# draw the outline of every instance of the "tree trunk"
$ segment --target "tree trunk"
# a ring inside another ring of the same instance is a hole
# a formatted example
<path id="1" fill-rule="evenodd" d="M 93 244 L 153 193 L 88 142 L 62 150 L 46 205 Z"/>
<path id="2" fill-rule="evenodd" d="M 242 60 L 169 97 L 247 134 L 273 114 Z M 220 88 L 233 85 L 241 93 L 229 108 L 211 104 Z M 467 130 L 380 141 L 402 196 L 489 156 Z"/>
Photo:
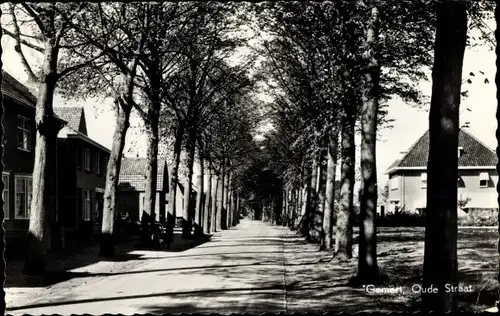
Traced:
<path id="1" fill-rule="evenodd" d="M 198 188 L 196 205 L 195 222 L 195 227 L 194 227 L 196 235 L 201 235 L 203 232 L 203 203 L 204 181 L 204 165 L 203 156 L 200 149 L 199 153 L 199 157 L 200 173 L 197 177 L 197 188 Z"/>
<path id="2" fill-rule="evenodd" d="M 352 224 L 353 214 L 353 198 L 355 178 L 355 141 L 354 137 L 355 119 L 352 115 L 345 114 L 343 118 L 342 127 L 342 143 L 341 155 L 342 159 L 341 172 L 340 207 L 336 222 L 337 230 L 335 244 L 335 256 L 341 259 L 350 259 L 352 256 L 353 230 Z"/>
<path id="3" fill-rule="evenodd" d="M 304 187 L 300 186 L 297 190 L 297 202 L 296 211 L 295 226 L 297 230 L 301 231 L 301 226 L 304 219 L 303 220 L 304 215 L 303 212 L 304 208 L 303 207 Z"/>
<path id="4" fill-rule="evenodd" d="M 54 134 L 52 127 L 55 122 L 53 114 L 53 95 L 56 83 L 49 74 L 44 82 L 39 84 L 38 97 L 36 107 L 36 141 L 34 165 L 32 180 L 33 187 L 28 235 L 28 248 L 26 254 L 24 269 L 24 274 L 37 275 L 45 273 L 47 252 L 50 247 L 51 221 L 50 209 L 48 209 L 48 198 L 50 190 L 48 170 L 49 166 L 49 159 L 54 156 L 55 152 L 50 152 L 49 143 L 58 134 Z"/>
<path id="5" fill-rule="evenodd" d="M 174 161 L 171 172 L 170 179 L 171 177 L 169 192 L 168 210 L 167 219 L 167 246 L 170 246 L 170 243 L 173 242 L 174 236 L 174 228 L 176 224 L 177 217 L 176 210 L 177 187 L 178 185 L 178 175 L 183 136 L 184 134 L 184 124 L 181 122 L 179 126 L 175 137 L 174 152 Z"/>
<path id="6" fill-rule="evenodd" d="M 32 198 L 30 206 L 30 217 L 27 240 L 28 242 L 23 273 L 27 274 L 36 275 L 45 273 L 47 252 L 50 251 L 51 243 L 51 216 L 50 201 L 55 195 L 53 191 L 52 184 L 53 172 L 51 164 L 56 156 L 56 150 L 55 145 L 57 134 L 60 128 L 55 120 L 53 112 L 53 100 L 54 92 L 57 82 L 57 64 L 59 51 L 52 38 L 44 43 L 44 56 L 41 79 L 38 85 L 38 93 L 35 118 L 36 126 L 36 139 L 34 163 L 32 178 Z"/>
<path id="7" fill-rule="evenodd" d="M 452 292 L 447 292 L 444 287 L 448 284 L 454 286 L 458 285 L 457 266 L 457 192 L 458 160 L 457 154 L 459 126 L 459 111 L 462 74 L 462 67 L 467 35 L 467 22 L 466 3 L 461 1 L 446 1 L 436 3 L 437 22 L 434 65 L 432 74 L 433 80 L 431 103 L 429 118 L 429 156 L 427 169 L 428 177 L 426 220 L 424 264 L 423 273 L 423 288 L 432 286 L 437 289 L 438 293 L 422 293 L 422 309 L 425 313 L 432 312 L 441 313 L 456 310 L 456 301 Z"/>
<path id="8" fill-rule="evenodd" d="M 192 182 L 194 160 L 196 148 L 195 143 L 196 132 L 193 128 L 189 134 L 190 134 L 187 146 L 188 154 L 187 164 L 188 174 L 184 190 L 184 207 L 182 229 L 182 234 L 183 238 L 190 238 L 193 224 L 193 216 L 191 200 Z"/>
<path id="9" fill-rule="evenodd" d="M 205 197 L 204 201 L 203 224 L 203 233 L 205 234 L 209 234 L 210 232 L 210 207 L 212 187 L 212 171 L 209 167 L 209 163 L 210 162 L 206 161 L 206 168 L 204 186 Z"/>
<path id="10" fill-rule="evenodd" d="M 337 156 L 338 136 L 337 131 L 333 131 L 332 135 L 330 135 L 328 143 L 328 159 L 326 171 L 327 175 L 325 193 L 325 207 L 323 215 L 323 230 L 324 236 L 321 247 L 325 250 L 332 250 L 334 247 L 333 240 L 334 242 L 333 233 L 333 226 L 336 220 L 335 211 L 335 185 L 337 161 Z"/>
<path id="11" fill-rule="evenodd" d="M 237 210 L 236 205 L 237 207 L 237 200 L 236 202 L 237 196 L 236 190 L 233 190 L 232 199 L 231 198 L 232 206 L 232 226 L 236 226 L 237 224 Z"/>
<path id="12" fill-rule="evenodd" d="M 234 226 L 233 222 L 234 216 L 234 193 L 230 183 L 228 200 L 229 199 L 228 207 L 229 221 L 228 219 L 229 226 L 230 228 Z"/>
<path id="13" fill-rule="evenodd" d="M 223 191 L 224 175 L 222 171 L 221 174 L 220 172 L 221 176 L 217 178 L 217 203 L 216 222 L 216 231 L 221 231 L 222 229 L 222 222 L 223 202 Z"/>
<path id="14" fill-rule="evenodd" d="M 222 172 L 221 173 L 220 194 L 220 202 L 219 200 L 220 206 L 220 217 L 218 220 L 218 226 L 222 231 L 222 229 L 226 229 L 225 225 L 226 221 L 225 222 L 226 212 L 225 204 L 226 188 L 226 182 L 225 182 L 227 177 L 225 164 L 225 160 L 223 160 L 223 163 L 221 168 Z"/>
<path id="15" fill-rule="evenodd" d="M 307 238 L 309 237 L 309 230 L 310 214 L 311 206 L 310 208 L 311 184 L 311 170 L 306 169 L 304 177 L 304 183 L 302 195 L 302 203 L 301 218 L 302 216 L 301 223 L 302 221 L 301 229 L 302 235 Z"/>
<path id="16" fill-rule="evenodd" d="M 282 219 L 282 226 L 283 226 L 287 227 L 289 222 L 289 203 L 290 191 L 289 186 L 287 186 L 284 188 L 283 195 L 283 200 Z"/>
<path id="17" fill-rule="evenodd" d="M 155 210 L 156 208 L 157 177 L 158 169 L 158 141 L 159 143 L 158 126 L 159 114 L 153 110 L 148 111 L 148 118 L 151 123 L 146 123 L 147 145 L 147 154 L 146 177 L 144 199 L 144 207 L 143 211 L 149 215 L 149 218 L 152 222 L 156 220 L 158 215 Z"/>
<path id="18" fill-rule="evenodd" d="M 226 223 L 225 222 L 226 229 L 229 229 L 230 227 L 230 199 L 229 201 L 230 196 L 229 191 L 230 193 L 230 183 L 231 175 L 229 169 L 229 167 L 225 167 L 227 168 L 225 183 L 225 198 L 226 218 L 225 217 Z"/>
<path id="19" fill-rule="evenodd" d="M 238 225 L 240 220 L 240 211 L 241 213 L 240 207 L 240 203 L 239 192 L 236 192 L 236 225 Z"/>
<path id="20" fill-rule="evenodd" d="M 377 120 L 379 97 L 379 91 L 380 65 L 377 59 L 377 55 L 375 46 L 378 40 L 379 28 L 379 12 L 377 7 L 373 7 L 371 11 L 371 16 L 367 33 L 365 59 L 366 57 L 367 66 L 365 76 L 365 84 L 363 94 L 363 103 L 361 117 L 361 126 L 362 130 L 361 139 L 361 176 L 360 217 L 358 269 L 357 277 L 359 281 L 366 283 L 372 282 L 378 279 L 377 253 L 376 250 L 376 210 L 378 193 L 377 184 L 376 155 L 376 142 Z"/>
<path id="21" fill-rule="evenodd" d="M 100 256 L 110 257 L 114 256 L 115 251 L 114 246 L 114 229 L 116 206 L 116 196 L 121 166 L 122 155 L 125 144 L 126 134 L 130 124 L 129 120 L 132 107 L 124 98 L 118 98 L 115 102 L 116 124 L 110 156 L 108 163 L 107 170 L 103 207 L 103 213 L 101 234 L 100 247 Z"/>
<path id="22" fill-rule="evenodd" d="M 211 190 L 212 188 L 211 195 L 211 199 L 210 220 L 211 221 L 210 228 L 210 232 L 215 232 L 217 231 L 217 227 L 216 223 L 217 219 L 217 209 L 218 191 L 219 179 L 214 170 L 212 169 L 211 177 L 212 179 Z"/>
<path id="23" fill-rule="evenodd" d="M 322 171 L 323 171 L 321 167 L 322 163 L 322 158 L 320 152 L 313 158 L 312 175 L 311 182 L 312 192 L 311 196 L 312 200 L 311 205 L 311 218 L 309 232 L 309 236 L 310 240 L 315 242 L 319 242 L 321 238 L 322 223 L 321 223 L 323 215 L 320 213 L 321 209 L 321 199 L 320 195 L 321 189 L 320 185 L 321 183 Z"/>

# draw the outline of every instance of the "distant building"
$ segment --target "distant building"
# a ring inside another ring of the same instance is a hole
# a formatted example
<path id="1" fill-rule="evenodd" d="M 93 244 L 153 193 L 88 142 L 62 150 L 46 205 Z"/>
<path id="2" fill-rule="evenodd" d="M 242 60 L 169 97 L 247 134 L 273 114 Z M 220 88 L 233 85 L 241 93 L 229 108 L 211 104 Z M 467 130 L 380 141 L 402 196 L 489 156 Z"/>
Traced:
<path id="1" fill-rule="evenodd" d="M 123 158 L 120 173 L 117 197 L 117 209 L 119 213 L 128 213 L 132 221 L 140 221 L 144 209 L 145 191 L 147 171 L 147 159 L 142 158 Z M 155 213 L 157 222 L 164 217 L 166 220 L 166 215 L 169 199 L 170 180 L 168 166 L 164 159 L 158 159 L 157 188 L 155 206 Z M 184 208 L 184 188 L 186 181 L 185 177 L 179 176 L 179 182 L 177 186 L 176 199 L 176 218 L 178 223 L 182 219 Z M 195 206 L 196 196 L 196 187 L 193 185 L 191 205 L 193 210 Z"/>
<path id="2" fill-rule="evenodd" d="M 457 187 L 459 199 L 468 200 L 464 208 L 465 212 L 477 210 L 494 210 L 498 209 L 496 186 L 498 182 L 498 175 L 496 171 L 497 157 L 494 151 L 489 148 L 467 131 L 461 129 L 459 133 L 458 150 L 458 172 Z M 414 212 L 421 212 L 426 208 L 427 174 L 427 166 L 429 146 L 429 130 L 416 141 L 407 152 L 402 152 L 402 157 L 393 163 L 386 172 L 389 176 L 389 192 L 388 199 L 389 212 L 393 212 L 397 209 L 404 209 Z"/>
<path id="3" fill-rule="evenodd" d="M 66 240 L 75 240 L 86 243 L 95 240 L 101 231 L 103 206 L 103 199 L 106 180 L 106 173 L 110 150 L 88 137 L 84 109 L 80 107 L 55 107 L 54 112 L 69 123 L 58 133 L 58 162 L 59 170 L 58 174 L 59 188 L 59 196 L 60 220 L 64 225 Z"/>
<path id="4" fill-rule="evenodd" d="M 147 162 L 146 158 L 122 158 L 116 204 L 119 214 L 128 213 L 132 221 L 140 221 L 144 207 L 145 194 L 147 170 Z M 158 167 L 155 206 L 156 220 L 159 221 L 161 217 L 166 215 L 166 200 L 169 189 L 169 185 L 168 168 L 165 168 L 165 163 L 159 158 Z"/>

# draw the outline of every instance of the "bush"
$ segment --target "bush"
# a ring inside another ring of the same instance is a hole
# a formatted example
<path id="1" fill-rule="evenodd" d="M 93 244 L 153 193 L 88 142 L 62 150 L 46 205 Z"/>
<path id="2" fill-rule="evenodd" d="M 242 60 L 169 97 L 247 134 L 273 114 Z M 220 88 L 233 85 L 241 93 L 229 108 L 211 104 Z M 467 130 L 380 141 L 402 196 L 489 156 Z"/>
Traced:
<path id="1" fill-rule="evenodd" d="M 423 213 L 411 212 L 405 209 L 404 209 L 396 213 L 389 214 L 384 217 L 377 216 L 376 223 L 377 227 L 421 227 L 425 226 L 425 216 Z"/>
<path id="2" fill-rule="evenodd" d="M 469 209 L 466 216 L 458 218 L 458 226 L 498 226 L 498 209 L 485 209 L 475 208 L 473 209 Z"/>

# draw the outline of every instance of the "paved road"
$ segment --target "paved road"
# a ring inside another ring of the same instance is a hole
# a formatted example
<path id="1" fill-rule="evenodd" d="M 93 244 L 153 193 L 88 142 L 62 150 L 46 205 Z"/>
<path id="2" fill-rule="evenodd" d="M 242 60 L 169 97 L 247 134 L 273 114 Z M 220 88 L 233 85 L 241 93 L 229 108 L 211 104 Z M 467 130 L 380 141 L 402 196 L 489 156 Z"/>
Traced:
<path id="1" fill-rule="evenodd" d="M 124 314 L 145 313 L 214 312 L 226 314 L 233 313 L 287 312 L 287 244 L 301 241 L 296 234 L 283 227 L 277 227 L 258 221 L 243 220 L 237 227 L 216 234 L 210 241 L 195 248 L 180 252 L 155 252 L 156 259 L 128 271 L 115 273 L 103 276 L 97 280 L 62 293 L 54 292 L 22 306 L 8 306 L 7 313 L 15 315 L 28 314 L 88 314 L 120 313 Z"/>

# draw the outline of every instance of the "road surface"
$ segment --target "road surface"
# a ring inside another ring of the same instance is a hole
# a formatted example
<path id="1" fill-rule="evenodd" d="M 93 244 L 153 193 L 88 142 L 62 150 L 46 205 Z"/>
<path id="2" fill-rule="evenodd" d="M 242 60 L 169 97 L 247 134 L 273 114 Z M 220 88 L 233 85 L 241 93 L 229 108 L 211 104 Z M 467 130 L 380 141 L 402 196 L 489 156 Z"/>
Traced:
<path id="1" fill-rule="evenodd" d="M 28 314 L 99 314 L 110 313 L 114 314 L 202 312 L 233 313 L 288 312 L 287 273 L 287 246 L 303 242 L 296 234 L 283 227 L 272 226 L 260 221 L 243 220 L 237 227 L 215 234 L 210 241 L 199 246 L 182 252 L 171 252 L 161 251 L 151 252 L 143 251 L 145 256 L 155 255 L 155 259 L 128 271 L 90 276 L 91 282 L 63 292 L 59 291 L 46 292 L 32 301 L 24 302 L 20 305 L 15 302 L 7 306 L 7 313 L 15 315 Z M 309 261 L 314 263 L 318 261 L 317 255 Z"/>

